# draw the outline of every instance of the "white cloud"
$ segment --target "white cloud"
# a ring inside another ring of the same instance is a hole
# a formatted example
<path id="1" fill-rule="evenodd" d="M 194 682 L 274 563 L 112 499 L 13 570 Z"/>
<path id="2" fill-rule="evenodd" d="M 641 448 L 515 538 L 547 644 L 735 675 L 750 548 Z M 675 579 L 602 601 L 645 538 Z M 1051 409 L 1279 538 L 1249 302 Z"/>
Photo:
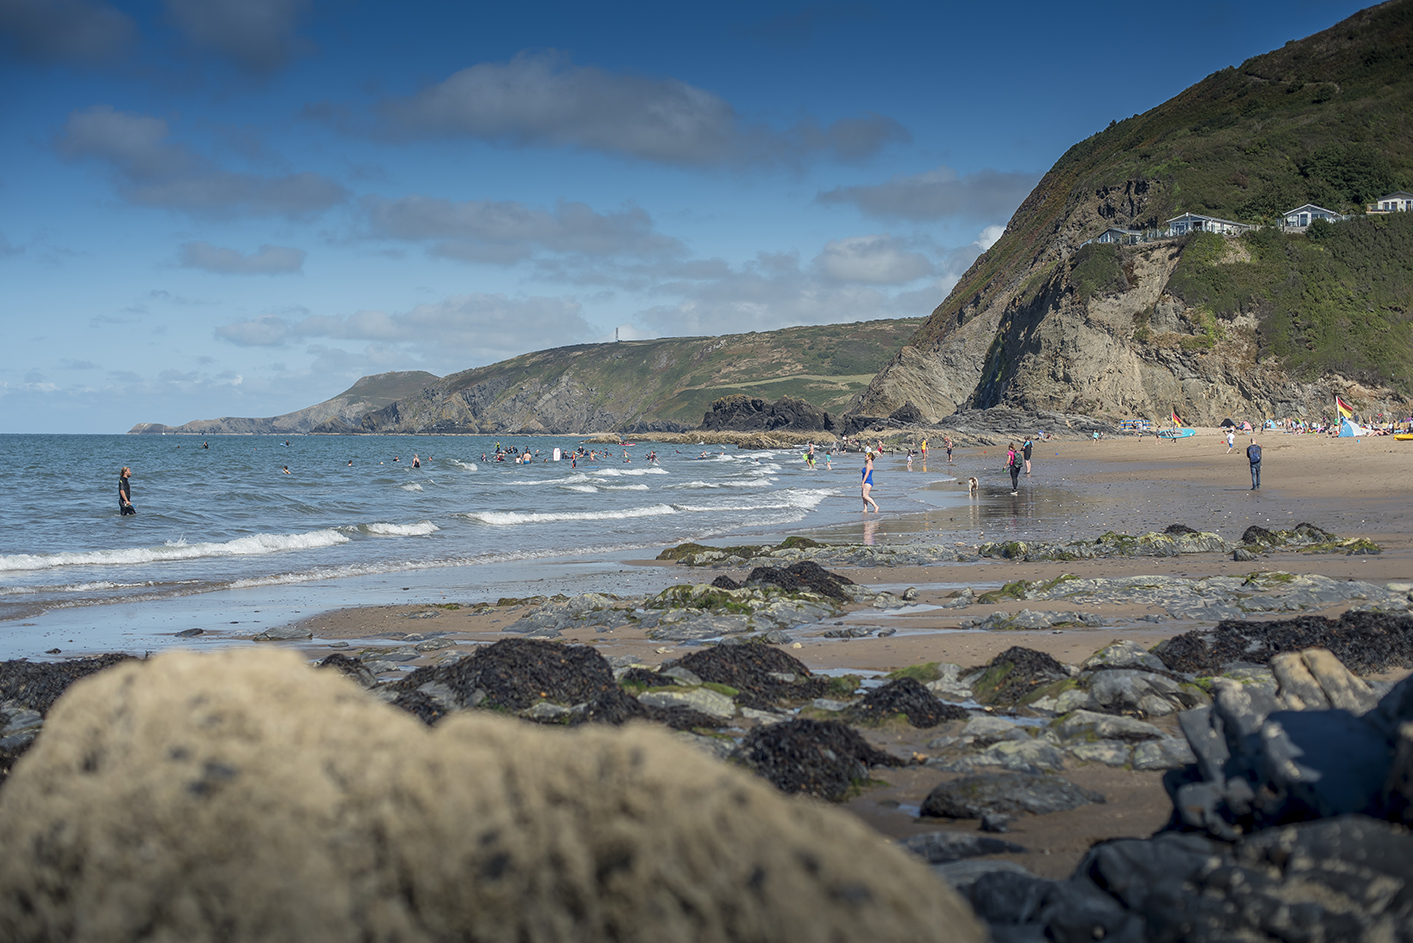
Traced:
<path id="1" fill-rule="evenodd" d="M 550 297 L 508 298 L 502 295 L 477 293 L 450 297 L 435 303 L 421 304 L 405 312 L 364 310 L 345 315 L 312 315 L 296 321 L 270 314 L 216 328 L 216 336 L 243 347 L 281 347 L 303 340 L 316 339 L 370 342 L 365 354 L 379 353 L 388 360 L 406 363 L 410 355 L 435 368 L 455 370 L 496 361 L 525 352 L 583 342 L 595 333 L 583 316 L 581 306 L 575 301 Z M 331 361 L 339 358 L 330 348 L 322 346 L 310 350 Z"/>
<path id="2" fill-rule="evenodd" d="M 295 33 L 300 20 L 312 6 L 310 0 L 165 0 L 169 17 L 197 49 L 212 51 L 229 59 L 242 69 L 254 73 L 269 73 L 281 67 L 297 52 L 308 47 Z"/>
<path id="3" fill-rule="evenodd" d="M 828 279 L 838 282 L 861 282 L 879 284 L 904 284 L 929 275 L 934 270 L 931 261 L 920 253 L 904 249 L 895 238 L 887 234 L 874 234 L 829 241 L 813 263 L 814 269 Z"/>
<path id="4" fill-rule="evenodd" d="M 974 244 L 978 246 L 982 251 L 986 251 L 998 241 L 1005 232 L 1007 227 L 1003 225 L 994 224 L 986 227 L 982 230 Z"/>
<path id="5" fill-rule="evenodd" d="M 882 184 L 840 187 L 818 193 L 816 201 L 826 204 L 852 204 L 864 215 L 877 218 L 899 218 L 922 221 L 954 217 L 981 219 L 1009 218 L 1035 185 L 1040 175 L 986 170 L 962 176 L 944 165 L 915 175 L 897 175 Z"/>
<path id="6" fill-rule="evenodd" d="M 307 253 L 300 249 L 270 245 L 261 245 L 257 252 L 246 255 L 234 249 L 214 246 L 204 241 L 184 243 L 181 247 L 181 266 L 199 269 L 220 274 L 269 274 L 300 273 Z"/>
<path id="7" fill-rule="evenodd" d="M 207 215 L 308 218 L 348 199 L 345 188 L 323 175 L 307 172 L 273 176 L 228 171 L 181 145 L 170 142 L 168 122 L 157 117 L 116 110 L 105 104 L 72 112 L 55 144 L 61 154 L 71 159 L 92 159 L 108 165 L 115 173 L 120 194 L 130 203 Z"/>
<path id="8" fill-rule="evenodd" d="M 808 119 L 780 132 L 762 124 L 749 125 L 730 104 L 713 93 L 672 78 L 615 73 L 592 66 L 575 66 L 564 54 L 553 52 L 521 53 L 507 63 L 478 63 L 406 98 L 384 100 L 378 107 L 385 133 L 409 137 L 468 137 L 516 146 L 570 147 L 674 165 L 700 167 L 780 162 L 790 164 L 820 154 L 847 161 L 864 160 L 889 143 L 909 141 L 909 134 L 893 119 L 874 114 L 842 119 L 824 127 Z M 333 116 L 332 105 L 311 106 Z"/>
<path id="9" fill-rule="evenodd" d="M 368 233 L 373 237 L 430 242 L 432 254 L 468 261 L 512 264 L 532 256 L 537 250 L 591 256 L 635 255 L 650 256 L 679 253 L 684 249 L 680 242 L 657 232 L 647 212 L 633 205 L 617 212 L 599 213 L 583 203 L 562 201 L 551 211 L 512 201 L 455 201 L 415 195 L 394 199 L 366 196 L 361 202 Z"/>
<path id="10" fill-rule="evenodd" d="M 105 2 L 88 2 L 84 0 L 0 0 L 0 54 L 7 50 L 17 57 L 34 61 L 95 65 L 114 60 L 128 52 L 137 37 L 137 30 L 131 17 Z"/>

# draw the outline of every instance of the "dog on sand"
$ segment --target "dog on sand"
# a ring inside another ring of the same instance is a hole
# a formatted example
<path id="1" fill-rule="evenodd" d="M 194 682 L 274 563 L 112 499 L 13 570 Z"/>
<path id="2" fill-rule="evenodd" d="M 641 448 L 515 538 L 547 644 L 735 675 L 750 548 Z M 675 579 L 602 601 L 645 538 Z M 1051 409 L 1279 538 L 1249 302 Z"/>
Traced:
<path id="1" fill-rule="evenodd" d="M 970 477 L 967 479 L 969 490 L 969 494 L 973 496 L 977 495 L 979 490 L 979 480 L 975 477 Z"/>

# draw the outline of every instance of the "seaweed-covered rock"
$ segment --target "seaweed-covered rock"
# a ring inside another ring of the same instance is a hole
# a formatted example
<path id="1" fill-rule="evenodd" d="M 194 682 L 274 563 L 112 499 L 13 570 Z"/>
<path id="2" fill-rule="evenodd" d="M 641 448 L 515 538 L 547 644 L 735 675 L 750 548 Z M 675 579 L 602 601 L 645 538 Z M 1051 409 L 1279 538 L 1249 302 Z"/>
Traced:
<path id="1" fill-rule="evenodd" d="M 850 790 L 868 779 L 869 766 L 901 766 L 902 760 L 872 747 L 854 730 L 842 722 L 798 719 L 756 728 L 742 741 L 735 754 L 747 767 L 757 772 L 786 793 L 801 793 L 835 801 L 846 798 Z"/>
<path id="2" fill-rule="evenodd" d="M 703 681 L 726 685 L 739 691 L 737 701 L 742 705 L 764 710 L 773 707 L 783 700 L 809 700 L 823 695 L 829 687 L 828 679 L 814 676 L 803 663 L 777 648 L 763 644 L 713 646 L 692 653 L 671 664 L 690 671 Z"/>
<path id="3" fill-rule="evenodd" d="M 601 698 L 622 693 L 607 662 L 591 647 L 517 638 L 504 640 L 477 649 L 467 656 L 449 664 L 419 668 L 391 687 L 399 693 L 416 691 L 430 682 L 444 685 L 451 693 L 454 706 L 494 708 L 520 713 L 542 702 L 565 706 L 590 705 Z"/>
<path id="4" fill-rule="evenodd" d="M 365 687 L 372 687 L 378 683 L 375 675 L 362 661 L 341 653 L 335 652 L 317 663 L 318 668 L 336 670 Z"/>
<path id="5" fill-rule="evenodd" d="M 996 656 L 984 667 L 982 675 L 973 685 L 976 699 L 982 703 L 993 704 L 1016 704 L 1041 687 L 1069 677 L 1069 672 L 1051 656 L 1045 653 L 1015 645 Z"/>
<path id="6" fill-rule="evenodd" d="M 1040 815 L 1073 809 L 1087 804 L 1106 802 L 1101 794 L 1078 786 L 1068 780 L 1053 775 L 1014 773 L 984 773 L 962 777 L 942 783 L 931 791 L 920 808 L 924 816 L 967 819 L 979 818 L 987 814 L 1025 814 Z"/>
<path id="7" fill-rule="evenodd" d="M 1350 610 L 1335 619 L 1316 616 L 1303 616 L 1291 619 L 1264 621 L 1227 619 L 1212 629 L 1198 629 L 1170 638 L 1155 648 L 1154 652 L 1171 671 L 1200 675 L 1219 675 L 1238 662 L 1265 665 L 1278 654 L 1313 648 L 1327 649 L 1356 674 L 1370 674 L 1400 667 L 1413 667 L 1413 616 L 1373 611 Z"/>
<path id="8" fill-rule="evenodd" d="M 810 592 L 843 602 L 849 598 L 842 586 L 854 585 L 852 580 L 829 571 L 812 561 L 801 561 L 784 568 L 767 566 L 753 568 L 744 581 L 744 586 L 773 585 L 790 592 Z"/>
<path id="9" fill-rule="evenodd" d="M 877 940 L 889 943 L 979 943 L 985 937 L 967 908 L 914 857 L 839 810 L 796 801 L 646 725 L 549 730 L 485 712 L 460 713 L 429 729 L 332 671 L 312 671 L 295 652 L 244 650 L 201 654 L 173 652 L 121 666 L 76 686 L 54 709 L 50 731 L 16 770 L 0 801 L 0 939 L 13 943 L 63 939 L 289 943 L 311 940 L 683 940 Z"/>
<path id="10" fill-rule="evenodd" d="M 930 728 L 951 720 L 966 720 L 970 716 L 964 708 L 939 700 L 922 684 L 914 678 L 902 677 L 870 691 L 846 712 L 847 718 L 855 722 L 876 723 L 897 715 L 904 715 L 913 727 Z"/>
<path id="11" fill-rule="evenodd" d="M 73 682 L 97 672 L 132 659 L 132 655 L 107 654 L 99 656 L 47 663 L 33 663 L 22 660 L 0 661 L 0 702 L 14 702 L 44 714 Z"/>

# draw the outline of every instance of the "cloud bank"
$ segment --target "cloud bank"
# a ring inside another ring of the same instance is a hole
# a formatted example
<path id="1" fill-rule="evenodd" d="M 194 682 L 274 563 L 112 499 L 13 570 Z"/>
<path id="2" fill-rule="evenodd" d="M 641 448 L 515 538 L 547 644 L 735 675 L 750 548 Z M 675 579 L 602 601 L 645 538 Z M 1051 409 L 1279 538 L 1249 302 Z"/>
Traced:
<path id="1" fill-rule="evenodd" d="M 596 333 L 584 318 L 581 306 L 573 300 L 545 297 L 514 299 L 498 294 L 475 293 L 450 297 L 438 302 L 419 305 L 404 313 L 365 310 L 346 315 L 311 315 L 295 321 L 272 314 L 215 328 L 215 336 L 242 347 L 281 347 L 313 339 L 368 342 L 372 349 L 399 348 L 438 368 L 457 370 L 474 365 L 499 361 L 524 352 L 586 341 Z"/>
<path id="2" fill-rule="evenodd" d="M 312 5 L 310 0 L 166 0 L 168 17 L 198 50 L 215 53 L 229 60 L 245 72 L 268 75 L 282 67 L 306 46 L 296 35 L 296 27 Z"/>
<path id="3" fill-rule="evenodd" d="M 806 119 L 781 132 L 762 124 L 748 124 L 726 101 L 712 93 L 672 78 L 610 72 L 593 66 L 576 66 L 563 53 L 522 53 L 506 63 L 478 63 L 408 97 L 383 100 L 376 108 L 386 135 L 411 138 L 466 137 L 519 147 L 567 147 L 677 166 L 700 167 L 770 163 L 796 164 L 819 155 L 843 161 L 864 161 L 889 143 L 910 141 L 907 131 L 892 118 L 874 114 L 842 119 L 824 126 Z"/>
<path id="4" fill-rule="evenodd" d="M 62 63 L 91 66 L 103 64 L 121 58 L 131 49 L 137 39 L 137 28 L 131 17 L 105 2 L 89 2 L 85 0 L 0 0 L 0 54 L 7 50 L 17 58 L 44 63 Z"/>
<path id="5" fill-rule="evenodd" d="M 60 154 L 72 160 L 94 160 L 112 169 L 120 195 L 131 204 L 213 216 L 281 217 L 305 220 L 347 200 L 349 195 L 343 186 L 322 175 L 308 172 L 274 176 L 237 172 L 222 168 L 184 146 L 169 141 L 169 124 L 161 118 L 116 110 L 105 104 L 71 112 L 54 145 Z"/>
<path id="6" fill-rule="evenodd" d="M 257 252 L 245 255 L 234 249 L 216 246 L 204 241 L 183 243 L 180 249 L 180 266 L 221 274 L 243 275 L 300 273 L 307 253 L 299 249 L 265 244 L 259 247 Z"/>
<path id="7" fill-rule="evenodd" d="M 583 203 L 562 201 L 552 210 L 530 207 L 515 201 L 456 201 L 415 195 L 394 199 L 366 196 L 360 203 L 368 235 L 379 238 L 431 243 L 431 254 L 466 261 L 509 265 L 530 257 L 537 251 L 603 257 L 629 254 L 644 257 L 671 255 L 684 251 L 681 242 L 657 232 L 649 215 L 640 208 L 631 206 L 618 212 L 599 213 Z"/>
<path id="8" fill-rule="evenodd" d="M 928 221 L 952 217 L 984 220 L 1010 217 L 1039 180 L 1039 175 L 989 170 L 963 175 L 948 167 L 941 166 L 920 174 L 894 176 L 882 184 L 840 187 L 819 193 L 815 201 L 828 205 L 851 204 L 868 217 Z"/>

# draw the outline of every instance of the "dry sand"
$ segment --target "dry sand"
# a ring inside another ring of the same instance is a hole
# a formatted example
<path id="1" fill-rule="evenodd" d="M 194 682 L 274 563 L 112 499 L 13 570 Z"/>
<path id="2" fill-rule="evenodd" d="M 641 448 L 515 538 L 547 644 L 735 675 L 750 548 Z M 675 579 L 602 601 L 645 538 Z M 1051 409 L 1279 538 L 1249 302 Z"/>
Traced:
<path id="1" fill-rule="evenodd" d="M 933 459 L 930 473 L 981 478 L 983 495 L 968 508 L 920 516 L 933 521 L 882 519 L 871 534 L 973 544 L 982 539 L 1052 540 L 1097 535 L 1109 530 L 1136 534 L 1178 522 L 1235 540 L 1251 523 L 1274 529 L 1309 521 L 1344 537 L 1367 536 L 1385 549 L 1381 556 L 1315 556 L 1278 552 L 1252 565 L 1217 554 L 1044 563 L 995 562 L 930 567 L 844 570 L 857 583 L 917 587 L 921 603 L 937 603 L 960 585 L 985 590 L 1015 579 L 1049 579 L 1067 572 L 1082 576 L 1159 574 L 1179 576 L 1242 575 L 1261 569 L 1379 582 L 1413 580 L 1413 528 L 1409 493 L 1413 480 L 1413 444 L 1380 437 L 1355 441 L 1271 433 L 1256 436 L 1264 451 L 1262 489 L 1251 491 L 1243 436 L 1229 455 L 1220 431 L 1207 429 L 1184 441 L 1128 438 L 1089 442 L 1046 442 L 1036 446 L 1033 475 L 1013 499 L 1001 467 L 1005 448 L 957 450 L 954 467 Z M 888 638 L 824 639 L 824 626 L 795 632 L 801 646 L 789 651 L 815 670 L 887 671 L 924 661 L 979 665 L 1013 644 L 1046 651 L 1064 663 L 1078 663 L 1111 641 L 1124 637 L 1149 646 L 1198 624 L 1172 621 L 1084 630 L 1003 632 L 959 631 L 960 621 L 1025 606 L 1017 603 L 898 616 L 864 609 L 847 615 L 842 624 L 890 626 L 900 631 Z M 1171 809 L 1158 775 L 1082 765 L 1066 771 L 1076 782 L 1107 794 L 1109 804 L 1017 822 L 1012 837 L 1031 852 L 1011 857 L 1039 875 L 1066 876 L 1092 841 L 1117 836 L 1147 836 L 1166 822 Z M 415 606 L 350 609 L 322 614 L 306 621 L 318 639 L 385 644 L 410 632 L 446 633 L 462 647 L 496 640 L 521 613 L 515 606 L 475 612 Z M 889 786 L 870 790 L 846 806 L 886 834 L 896 837 L 945 826 L 975 828 L 977 823 L 917 820 L 909 813 L 945 775 L 915 766 L 888 774 Z M 566 639 L 593 645 L 606 656 L 633 653 L 653 665 L 691 650 L 655 642 L 633 629 L 605 633 L 566 633 Z M 927 731 L 889 727 L 866 735 L 902 755 L 926 751 L 926 741 L 954 730 L 952 725 Z M 662 584 L 709 581 L 719 572 L 643 562 L 662 570 Z M 1143 607 L 1085 606 L 1113 622 L 1143 614 Z M 311 658 L 331 651 L 327 644 L 308 644 Z M 877 496 L 886 505 L 886 474 Z"/>

